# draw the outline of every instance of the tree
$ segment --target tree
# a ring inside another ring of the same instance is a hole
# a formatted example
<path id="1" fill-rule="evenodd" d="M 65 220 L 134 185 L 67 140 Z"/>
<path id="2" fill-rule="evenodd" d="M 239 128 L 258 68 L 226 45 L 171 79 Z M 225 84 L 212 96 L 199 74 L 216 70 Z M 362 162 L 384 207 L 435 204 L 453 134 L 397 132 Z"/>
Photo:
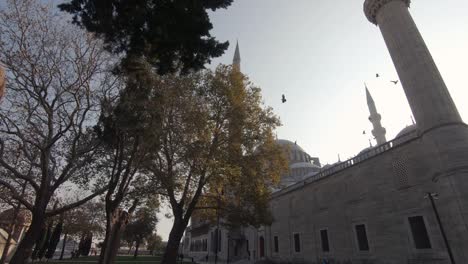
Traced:
<path id="1" fill-rule="evenodd" d="M 46 234 L 47 230 L 45 226 L 45 222 L 44 225 L 41 227 L 40 234 L 38 237 L 35 242 L 34 250 L 33 250 L 31 258 L 34 260 L 38 258 L 39 251 L 40 251 L 44 244 L 46 239 Z"/>
<path id="2" fill-rule="evenodd" d="M 38 251 L 37 256 L 38 259 L 42 259 L 44 256 L 49 246 L 52 230 L 53 222 L 50 222 L 48 225 L 45 237 L 44 236 L 44 240 Z"/>
<path id="3" fill-rule="evenodd" d="M 210 21 L 207 9 L 214 11 L 220 8 L 227 8 L 234 0 L 210 0 L 194 1 L 178 0 L 174 1 L 160 0 L 111 0 L 107 1 L 93 0 L 70 0 L 66 3 L 59 5 L 61 9 L 73 15 L 75 23 L 85 27 L 88 31 L 95 33 L 103 39 L 106 44 L 107 49 L 115 53 L 147 58 L 150 63 L 157 68 L 159 73 L 166 73 L 181 69 L 185 72 L 191 69 L 198 70 L 203 68 L 205 64 L 210 62 L 211 57 L 219 57 L 228 48 L 228 42 L 220 43 L 208 33 L 213 27 Z"/>
<path id="4" fill-rule="evenodd" d="M 161 236 L 155 233 L 152 233 L 147 239 L 147 250 L 151 251 L 150 252 L 150 255 L 153 255 L 155 251 L 161 251 L 164 249 L 164 245 Z"/>
<path id="5" fill-rule="evenodd" d="M 91 248 L 92 242 L 92 238 L 93 236 L 91 232 L 86 233 L 82 234 L 82 236 L 80 240 L 78 249 L 79 255 L 86 256 L 88 256 Z"/>
<path id="6" fill-rule="evenodd" d="M 36 0 L 8 0 L 5 8 L 0 11 L 0 59 L 7 70 L 8 92 L 2 102 L 0 112 L 0 184 L 8 190 L 10 197 L 32 212 L 32 220 L 31 225 L 16 250 L 11 262 L 22 264 L 30 256 L 34 243 L 38 238 L 45 219 L 58 215 L 74 207 L 81 205 L 104 192 L 106 188 L 94 184 L 91 178 L 99 174 L 92 165 L 99 154 L 100 142 L 91 128 L 99 113 L 100 95 L 114 83 L 107 70 L 110 59 L 102 49 L 102 44 L 90 35 L 64 22 L 65 18 L 57 14 L 49 7 Z M 52 209 L 50 201 L 71 182 L 76 182 L 82 195 L 75 201 L 57 208 Z M 18 192 L 23 181 L 27 181 L 26 196 L 21 196 Z"/>
<path id="7" fill-rule="evenodd" d="M 63 216 L 64 222 L 63 227 L 63 231 L 64 235 L 61 253 L 60 258 L 63 259 L 64 250 L 69 236 L 77 238 L 81 238 L 84 234 L 91 233 L 97 235 L 103 234 L 104 228 L 105 216 L 103 203 L 91 201 L 90 202 L 66 212 Z"/>
<path id="8" fill-rule="evenodd" d="M 103 103 L 102 112 L 99 123 L 95 128 L 106 150 L 106 154 L 101 161 L 100 170 L 105 177 L 103 182 L 107 187 L 105 198 L 106 226 L 106 232 L 103 246 L 101 250 L 99 263 L 113 263 L 119 246 L 121 235 L 138 204 L 143 202 L 158 188 L 148 188 L 146 174 L 139 172 L 149 153 L 158 148 L 158 144 L 160 117 L 160 110 L 159 95 L 155 86 L 153 71 L 146 62 L 139 58 L 132 58 L 125 61 L 125 70 L 121 80 L 124 87 L 117 96 L 106 97 Z"/>
<path id="9" fill-rule="evenodd" d="M 159 88 L 162 95 L 162 128 L 160 138 L 160 148 L 151 153 L 152 157 L 146 168 L 160 183 L 163 190 L 161 194 L 171 207 L 174 221 L 163 257 L 162 263 L 176 263 L 179 245 L 185 229 L 199 201 L 204 195 L 223 190 L 237 200 L 248 201 L 247 196 L 267 198 L 271 186 L 277 183 L 281 173 L 286 168 L 286 162 L 280 147 L 274 142 L 273 131 L 279 123 L 278 119 L 273 115 L 271 109 L 263 107 L 259 88 L 255 87 L 249 83 L 247 77 L 227 66 L 220 66 L 214 72 L 208 71 L 181 76 L 171 76 L 159 77 Z M 254 208 L 250 208 L 250 213 L 255 214 Z M 267 204 L 262 202 L 263 207 Z"/>
<path id="10" fill-rule="evenodd" d="M 138 210 L 132 220 L 127 226 L 123 235 L 124 239 L 128 242 L 135 243 L 135 248 L 134 257 L 136 258 L 138 255 L 138 251 L 140 246 L 147 238 L 151 236 L 156 226 L 157 220 L 156 213 L 149 208 L 143 207 Z"/>
<path id="11" fill-rule="evenodd" d="M 63 218 L 61 217 L 54 230 L 49 241 L 49 243 L 46 254 L 45 255 L 46 258 L 49 259 L 53 258 L 54 255 L 58 244 L 60 240 L 61 233 L 63 228 Z"/>

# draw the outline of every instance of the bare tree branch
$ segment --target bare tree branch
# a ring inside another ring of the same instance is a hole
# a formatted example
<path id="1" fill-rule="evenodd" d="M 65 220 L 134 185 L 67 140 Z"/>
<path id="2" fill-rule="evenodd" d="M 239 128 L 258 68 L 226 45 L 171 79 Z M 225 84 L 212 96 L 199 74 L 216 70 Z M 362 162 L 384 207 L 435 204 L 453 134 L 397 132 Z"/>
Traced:
<path id="1" fill-rule="evenodd" d="M 1 179 L 0 180 L 0 185 L 4 186 L 5 187 L 10 191 L 12 198 L 18 201 L 28 209 L 31 210 L 33 210 L 33 205 L 24 198 L 21 194 L 17 192 L 17 188 L 9 183 Z"/>
<path id="2" fill-rule="evenodd" d="M 78 201 L 71 204 L 69 204 L 60 208 L 49 211 L 46 212 L 46 217 L 51 217 L 57 215 L 58 215 L 72 209 L 80 206 L 91 200 L 96 197 L 102 194 L 107 190 L 107 186 L 104 188 L 102 188 L 97 191 L 94 191 L 93 194 L 90 195 Z"/>

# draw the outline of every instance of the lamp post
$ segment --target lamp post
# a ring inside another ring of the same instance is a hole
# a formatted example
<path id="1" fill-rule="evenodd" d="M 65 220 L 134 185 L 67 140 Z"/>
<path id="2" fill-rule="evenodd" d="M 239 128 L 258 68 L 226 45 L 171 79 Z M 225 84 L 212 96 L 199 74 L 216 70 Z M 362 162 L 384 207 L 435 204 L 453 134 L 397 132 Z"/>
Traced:
<path id="1" fill-rule="evenodd" d="M 215 254 L 215 259 L 214 264 L 217 264 L 218 260 L 218 252 L 220 249 L 219 245 L 220 239 L 220 232 L 219 228 L 220 224 L 220 215 L 219 211 L 221 208 L 221 195 L 225 194 L 224 193 L 224 190 L 220 190 L 222 191 L 216 195 L 203 195 L 206 197 L 216 199 L 217 204 L 215 208 L 211 207 L 198 207 L 195 209 L 215 209 L 216 211 L 216 216 L 217 220 L 216 223 L 215 242 L 215 248 L 214 246 Z"/>
<path id="2" fill-rule="evenodd" d="M 220 206 L 220 198 L 219 196 L 220 195 L 216 196 L 217 202 L 216 212 L 217 216 L 217 220 L 216 235 L 216 239 L 215 256 L 215 264 L 217 264 L 218 258 L 219 245 L 220 239 L 220 232 L 219 228 L 220 218 L 219 212 Z"/>
<path id="3" fill-rule="evenodd" d="M 439 213 L 435 204 L 434 199 L 434 198 L 437 199 L 438 195 L 439 194 L 427 192 L 426 198 L 427 197 L 428 197 L 430 201 L 439 226 L 440 230 L 442 234 L 445 245 L 452 264 L 456 264 L 456 263 L 454 259 L 452 251 L 449 243 L 444 229 L 440 218 Z"/>
<path id="4" fill-rule="evenodd" d="M 229 256 L 230 252 L 230 237 L 228 232 L 227 237 L 227 255 L 226 264 L 229 264 L 229 260 L 230 254 Z"/>

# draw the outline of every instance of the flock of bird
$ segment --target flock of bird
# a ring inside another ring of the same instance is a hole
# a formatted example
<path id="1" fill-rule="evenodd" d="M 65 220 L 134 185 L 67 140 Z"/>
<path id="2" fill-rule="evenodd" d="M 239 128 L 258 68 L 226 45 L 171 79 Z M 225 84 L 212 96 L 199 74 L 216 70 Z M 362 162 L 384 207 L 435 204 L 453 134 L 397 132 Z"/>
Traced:
<path id="1" fill-rule="evenodd" d="M 396 85 L 397 85 L 399 81 L 397 80 L 392 81 L 394 80 L 389 81 L 393 83 Z M 380 77 L 379 73 L 376 73 L 376 78 L 379 78 Z"/>
<path id="2" fill-rule="evenodd" d="M 281 102 L 284 103 L 288 102 L 287 101 L 284 94 L 282 94 Z M 399 80 L 392 80 L 389 82 L 391 82 L 396 85 L 398 84 Z M 380 76 L 380 74 L 378 73 L 376 73 L 376 78 L 379 78 Z"/>

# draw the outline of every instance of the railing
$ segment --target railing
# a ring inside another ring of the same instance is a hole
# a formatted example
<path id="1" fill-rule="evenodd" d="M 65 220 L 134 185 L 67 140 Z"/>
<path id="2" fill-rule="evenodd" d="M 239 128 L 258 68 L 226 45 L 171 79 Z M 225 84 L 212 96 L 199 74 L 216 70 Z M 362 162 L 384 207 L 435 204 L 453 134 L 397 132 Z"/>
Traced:
<path id="1" fill-rule="evenodd" d="M 413 131 L 406 134 L 400 136 L 390 141 L 383 144 L 370 149 L 354 157 L 322 170 L 319 172 L 295 184 L 278 191 L 276 194 L 280 194 L 288 191 L 292 188 L 293 189 L 298 186 L 301 186 L 314 181 L 318 180 L 346 169 L 380 154 L 403 144 L 413 140 L 419 137 L 417 131 Z"/>

